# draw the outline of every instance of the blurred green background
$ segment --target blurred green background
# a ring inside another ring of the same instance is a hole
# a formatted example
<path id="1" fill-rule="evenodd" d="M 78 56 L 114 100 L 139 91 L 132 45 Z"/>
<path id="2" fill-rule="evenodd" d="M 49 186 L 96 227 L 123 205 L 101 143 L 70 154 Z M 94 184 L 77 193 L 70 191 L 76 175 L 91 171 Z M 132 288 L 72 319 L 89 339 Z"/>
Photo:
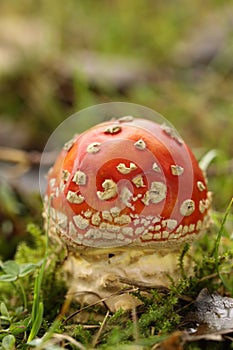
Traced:
<path id="1" fill-rule="evenodd" d="M 1 179 L 0 240 L 1 246 L 0 253 L 7 258 L 11 255 L 18 239 L 26 236 L 26 225 L 30 220 L 42 224 L 41 215 L 41 203 L 38 191 L 38 164 L 29 164 L 20 158 L 25 156 L 14 151 L 12 162 L 2 160 L 6 157 L 6 147 L 11 147 L 29 152 L 31 158 L 38 156 L 34 151 L 42 152 L 46 142 L 53 130 L 66 118 L 75 112 L 91 105 L 105 102 L 118 101 L 130 102 L 147 106 L 159 112 L 175 126 L 199 159 L 209 150 L 214 149 L 218 150 L 218 155 L 208 170 L 209 186 L 214 195 L 213 209 L 219 211 L 224 211 L 233 193 L 233 4 L 227 0 L 177 0 L 173 1 L 151 0 L 101 0 L 97 1 L 85 0 L 40 0 L 0 1 L 0 144 L 1 172 L 5 176 Z"/>

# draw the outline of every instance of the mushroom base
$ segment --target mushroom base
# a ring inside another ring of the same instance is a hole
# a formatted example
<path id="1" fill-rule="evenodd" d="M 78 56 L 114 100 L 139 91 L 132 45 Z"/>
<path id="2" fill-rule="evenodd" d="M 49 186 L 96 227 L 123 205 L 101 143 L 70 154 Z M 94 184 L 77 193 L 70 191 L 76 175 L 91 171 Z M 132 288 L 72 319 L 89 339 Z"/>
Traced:
<path id="1" fill-rule="evenodd" d="M 91 304 L 103 298 L 106 298 L 105 302 L 111 311 L 115 311 L 120 308 L 125 309 L 129 309 L 140 304 L 139 300 L 127 293 L 119 293 L 123 288 L 132 286 L 137 284 L 154 287 L 158 285 L 168 287 L 171 282 L 171 279 L 176 280 L 180 277 L 178 269 L 178 255 L 176 251 L 170 252 L 160 250 L 156 253 L 150 249 L 141 251 L 132 249 L 117 252 L 115 251 L 102 254 L 100 249 L 94 249 L 90 252 L 70 253 L 65 262 L 65 271 L 67 275 L 67 280 L 69 288 L 69 293 L 75 294 L 75 299 L 84 304 Z"/>
<path id="2" fill-rule="evenodd" d="M 68 288 L 68 295 L 73 295 L 75 300 L 83 304 L 91 304 L 99 301 L 103 299 L 108 308 L 113 312 L 119 309 L 129 309 L 142 303 L 137 298 L 124 291 L 127 288 L 135 287 L 139 286 L 140 290 L 149 290 L 158 286 L 169 287 L 172 281 L 177 281 L 181 276 L 180 270 L 178 264 L 178 258 L 185 243 L 191 243 L 196 239 L 196 234 L 190 234 L 177 242 L 174 238 L 165 242 L 156 242 L 145 244 L 143 249 L 136 240 L 135 244 L 118 247 L 99 248 L 95 247 L 82 246 L 76 243 L 52 223 L 49 228 L 49 235 L 52 241 L 62 247 L 66 246 L 68 249 L 68 254 L 64 262 L 64 270 Z M 191 272 L 193 264 L 190 258 L 186 255 L 184 259 L 184 267 L 187 274 Z M 209 227 L 210 219 L 210 215 L 206 215 L 205 228 Z M 201 230 L 198 235 L 200 237 L 206 230 Z"/>

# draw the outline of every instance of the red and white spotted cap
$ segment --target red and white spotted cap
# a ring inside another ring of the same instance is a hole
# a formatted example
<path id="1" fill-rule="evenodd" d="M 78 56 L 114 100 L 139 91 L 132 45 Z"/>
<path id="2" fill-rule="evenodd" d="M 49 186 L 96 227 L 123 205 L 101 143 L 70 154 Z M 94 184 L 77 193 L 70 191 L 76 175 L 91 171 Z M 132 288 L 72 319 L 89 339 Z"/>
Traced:
<path id="1" fill-rule="evenodd" d="M 191 240 L 207 227 L 209 219 L 208 213 L 211 201 L 211 196 L 207 189 L 206 179 L 193 154 L 174 129 L 166 124 L 159 124 L 150 120 L 130 117 L 126 116 L 118 119 L 101 123 L 82 133 L 75 136 L 65 144 L 54 165 L 48 173 L 48 183 L 45 199 L 45 216 L 49 217 L 51 230 L 66 242 L 68 246 L 79 248 L 88 247 L 139 247 L 153 248 L 158 244 L 175 248 L 181 243 L 187 240 Z"/>

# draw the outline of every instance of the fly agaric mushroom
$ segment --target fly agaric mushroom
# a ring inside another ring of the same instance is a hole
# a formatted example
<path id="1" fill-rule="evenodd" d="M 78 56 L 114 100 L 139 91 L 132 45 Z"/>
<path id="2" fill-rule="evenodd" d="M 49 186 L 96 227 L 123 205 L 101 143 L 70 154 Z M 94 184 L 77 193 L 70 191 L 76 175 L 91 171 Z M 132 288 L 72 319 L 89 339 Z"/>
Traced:
<path id="1" fill-rule="evenodd" d="M 176 261 L 174 257 L 186 241 L 190 242 L 208 227 L 211 196 L 208 191 L 205 177 L 190 149 L 170 126 L 157 124 L 149 120 L 130 117 L 125 117 L 99 124 L 67 142 L 48 174 L 48 185 L 45 200 L 45 215 L 49 221 L 50 234 L 66 244 L 70 253 L 66 263 L 66 268 L 69 273 L 72 292 L 89 291 L 98 293 L 102 298 L 123 288 L 118 276 L 139 281 L 165 284 L 167 274 L 172 274 L 176 269 Z M 110 305 L 112 309 L 120 306 L 127 307 L 128 300 L 114 300 L 114 306 Z"/>

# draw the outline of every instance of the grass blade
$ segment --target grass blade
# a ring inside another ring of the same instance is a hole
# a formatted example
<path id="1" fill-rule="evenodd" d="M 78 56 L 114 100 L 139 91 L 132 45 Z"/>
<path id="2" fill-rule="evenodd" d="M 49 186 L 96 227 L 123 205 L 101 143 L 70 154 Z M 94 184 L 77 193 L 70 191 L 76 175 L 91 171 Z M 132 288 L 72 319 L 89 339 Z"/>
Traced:
<path id="1" fill-rule="evenodd" d="M 207 171 L 208 168 L 210 164 L 213 160 L 213 159 L 217 157 L 218 153 L 215 149 L 211 150 L 204 155 L 199 162 L 199 165 L 200 167 L 204 172 Z"/>
<path id="2" fill-rule="evenodd" d="M 220 242 L 224 232 L 224 229 L 226 221 L 230 213 L 231 208 L 233 204 L 233 198 L 232 198 L 227 208 L 222 220 L 218 234 L 216 240 L 214 250 L 214 257 L 215 261 L 216 269 L 218 273 L 219 277 L 223 283 L 227 290 L 229 290 L 232 294 L 233 290 L 233 289 L 226 280 L 221 273 L 219 267 L 219 252 Z"/>
<path id="3" fill-rule="evenodd" d="M 32 341 L 36 336 L 40 328 L 42 321 L 43 317 L 44 307 L 43 302 L 40 301 L 41 287 L 44 275 L 47 260 L 48 254 L 48 231 L 49 225 L 46 230 L 46 238 L 45 255 L 44 259 L 38 274 L 35 281 L 34 290 L 34 296 L 32 309 L 31 322 L 31 331 L 28 338 L 28 342 Z"/>
<path id="4" fill-rule="evenodd" d="M 34 321 L 33 322 L 30 334 L 29 335 L 27 343 L 28 341 L 28 343 L 35 338 L 39 331 L 42 323 L 43 317 L 44 307 L 43 302 L 40 302 L 38 308 L 36 316 Z"/>

